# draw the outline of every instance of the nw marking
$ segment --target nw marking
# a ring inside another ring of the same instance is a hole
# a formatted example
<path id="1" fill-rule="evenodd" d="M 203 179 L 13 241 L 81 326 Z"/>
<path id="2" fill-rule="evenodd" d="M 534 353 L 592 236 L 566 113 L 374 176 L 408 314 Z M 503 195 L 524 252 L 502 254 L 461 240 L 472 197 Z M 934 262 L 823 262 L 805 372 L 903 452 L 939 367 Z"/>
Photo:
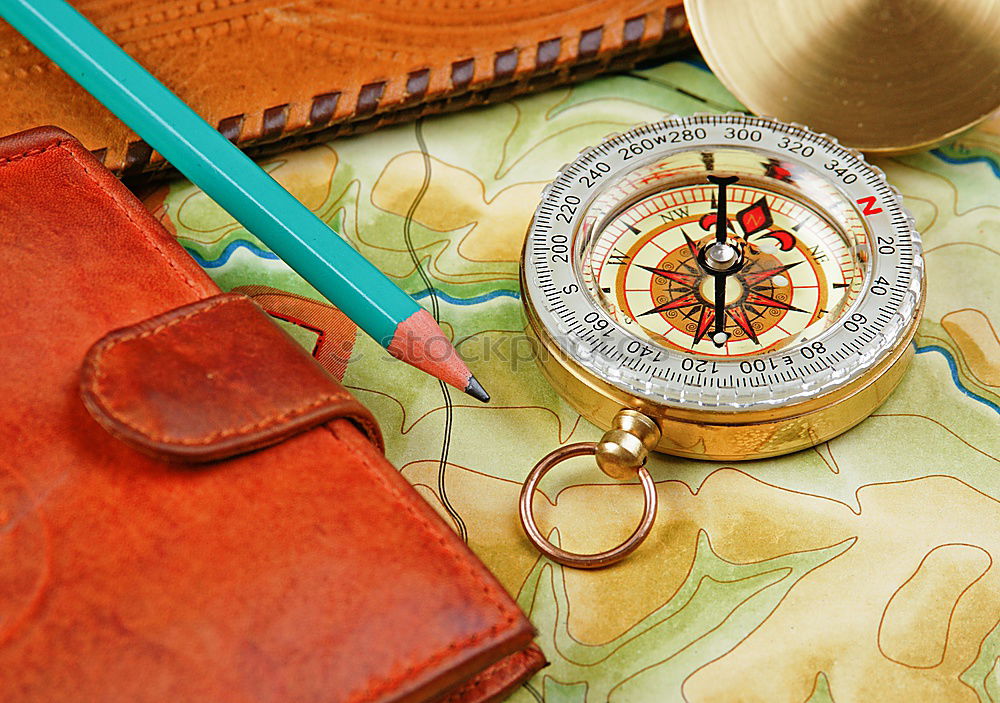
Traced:
<path id="1" fill-rule="evenodd" d="M 681 206 L 683 207 L 678 207 L 666 213 L 660 213 L 661 218 L 666 222 L 674 221 L 688 216 L 689 212 L 689 206 Z"/>

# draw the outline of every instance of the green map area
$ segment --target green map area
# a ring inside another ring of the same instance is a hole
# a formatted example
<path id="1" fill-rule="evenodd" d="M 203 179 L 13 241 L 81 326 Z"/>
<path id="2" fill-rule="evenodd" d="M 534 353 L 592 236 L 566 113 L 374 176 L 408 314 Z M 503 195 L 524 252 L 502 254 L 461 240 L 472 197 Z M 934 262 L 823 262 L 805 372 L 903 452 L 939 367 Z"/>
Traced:
<path id="1" fill-rule="evenodd" d="M 484 108 L 425 120 L 285 154 L 264 164 L 272 175 L 437 317 L 494 400 L 484 406 L 395 360 L 320 300 L 310 287 L 196 188 L 180 180 L 147 197 L 147 204 L 223 289 L 250 293 L 372 409 L 386 434 L 387 456 L 481 557 L 530 616 L 550 665 L 513 696 L 515 702 L 679 701 L 845 702 L 1000 701 L 1000 343 L 994 322 L 1000 314 L 995 272 L 1000 270 L 1000 119 L 993 119 L 945 148 L 877 163 L 902 193 L 923 237 L 928 277 L 926 312 L 917 334 L 915 358 L 901 386 L 871 418 L 841 437 L 795 455 L 734 465 L 657 456 L 650 464 L 661 507 L 650 539 L 627 561 L 597 573 L 566 569 L 539 557 L 523 535 L 516 515 L 519 486 L 534 462 L 562 443 L 596 440 L 602 432 L 577 415 L 540 376 L 524 338 L 517 265 L 523 236 L 544 184 L 583 148 L 637 124 L 675 115 L 742 109 L 699 61 L 678 61 Z M 549 502 L 538 510 L 540 525 L 568 550 L 598 551 L 628 536 L 642 509 L 638 484 L 618 484 L 581 459 L 546 478 L 541 487 Z M 351 353 L 349 364 L 332 358 L 330 349 Z"/>

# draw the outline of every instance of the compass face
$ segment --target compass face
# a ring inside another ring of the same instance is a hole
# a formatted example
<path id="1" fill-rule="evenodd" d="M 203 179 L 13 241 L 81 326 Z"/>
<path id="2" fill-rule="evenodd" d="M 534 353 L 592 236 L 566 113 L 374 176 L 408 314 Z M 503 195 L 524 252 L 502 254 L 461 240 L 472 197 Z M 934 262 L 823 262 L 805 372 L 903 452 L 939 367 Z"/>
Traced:
<path id="1" fill-rule="evenodd" d="M 895 190 L 855 152 L 809 130 L 767 119 L 737 115 L 704 115 L 645 125 L 583 152 L 546 188 L 528 233 L 523 257 L 524 301 L 533 330 L 583 377 L 588 375 L 642 400 L 661 405 L 737 411 L 803 402 L 855 382 L 903 347 L 912 334 L 924 294 L 920 242 Z"/>
<path id="2" fill-rule="evenodd" d="M 726 239 L 743 263 L 718 283 L 719 275 L 699 262 L 700 252 L 717 240 L 718 187 L 710 183 L 682 185 L 658 191 L 639 200 L 611 218 L 595 239 L 587 257 L 589 287 L 616 322 L 663 347 L 715 357 L 741 357 L 784 348 L 805 337 L 815 336 L 839 319 L 857 295 L 863 279 L 863 264 L 843 228 L 812 204 L 746 179 L 727 186 Z"/>

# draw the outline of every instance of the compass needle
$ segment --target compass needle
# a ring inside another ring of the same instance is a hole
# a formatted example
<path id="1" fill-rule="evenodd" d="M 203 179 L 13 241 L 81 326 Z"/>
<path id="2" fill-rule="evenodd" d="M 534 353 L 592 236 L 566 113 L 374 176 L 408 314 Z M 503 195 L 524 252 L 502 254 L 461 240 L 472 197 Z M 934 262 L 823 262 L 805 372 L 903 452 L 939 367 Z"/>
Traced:
<path id="1" fill-rule="evenodd" d="M 727 186 L 738 182 L 739 178 L 735 176 L 731 176 L 725 177 L 713 175 L 707 177 L 708 181 L 718 186 L 718 193 L 716 211 L 716 239 L 717 243 L 722 244 L 726 242 L 726 232 L 728 223 L 727 214 Z"/>
<path id="2" fill-rule="evenodd" d="M 717 334 L 725 331 L 725 314 L 726 306 L 725 302 L 726 294 L 726 278 L 723 276 L 716 276 L 714 282 L 714 296 L 713 301 L 714 307 L 715 333 Z"/>

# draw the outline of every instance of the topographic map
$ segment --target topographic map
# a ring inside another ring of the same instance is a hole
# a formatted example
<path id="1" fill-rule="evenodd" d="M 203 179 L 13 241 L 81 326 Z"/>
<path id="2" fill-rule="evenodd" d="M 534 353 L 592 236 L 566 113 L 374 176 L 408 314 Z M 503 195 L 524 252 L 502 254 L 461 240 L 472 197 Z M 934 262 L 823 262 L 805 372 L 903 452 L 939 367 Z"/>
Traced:
<path id="1" fill-rule="evenodd" d="M 891 702 L 942 701 L 1000 703 L 1000 350 L 997 272 L 1000 268 L 1000 118 L 935 151 L 877 162 L 901 191 L 924 239 L 928 277 L 927 303 L 912 365 L 900 387 L 872 417 L 841 437 L 794 455 L 748 463 L 722 464 L 659 456 L 649 465 L 659 490 L 660 510 L 651 539 L 627 561 L 606 570 L 587 572 L 563 568 L 539 557 L 521 533 L 516 506 L 521 480 L 540 457 L 562 443 L 596 440 L 602 433 L 572 411 L 538 373 L 524 339 L 517 262 L 525 230 L 543 185 L 582 148 L 636 124 L 674 114 L 741 109 L 699 61 L 679 61 L 293 152 L 264 164 L 271 174 L 437 316 L 494 400 L 484 406 L 388 356 L 195 187 L 180 180 L 153 193 L 146 202 L 223 289 L 251 294 L 373 410 L 386 434 L 388 457 L 482 558 L 529 615 L 551 664 L 512 697 L 517 703 L 625 701 Z M 569 550 L 596 551 L 626 537 L 642 512 L 639 485 L 615 483 L 582 459 L 547 477 L 538 520 Z"/>

